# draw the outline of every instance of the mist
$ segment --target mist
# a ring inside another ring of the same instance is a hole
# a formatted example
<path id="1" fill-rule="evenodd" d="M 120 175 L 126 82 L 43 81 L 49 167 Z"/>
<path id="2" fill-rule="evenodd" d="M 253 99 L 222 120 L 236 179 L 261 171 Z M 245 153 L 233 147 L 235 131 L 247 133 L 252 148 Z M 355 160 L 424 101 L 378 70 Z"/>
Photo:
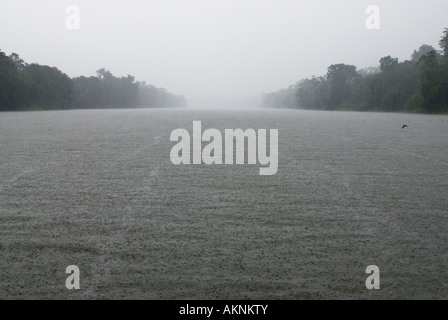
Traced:
<path id="1" fill-rule="evenodd" d="M 275 305 L 278 300 L 381 300 L 448 299 L 448 194 L 448 0 L 342 0 L 0 0 L 0 300 L 37 300 L 154 300 L 150 312 L 172 318 L 188 315 L 258 314 L 281 319 L 302 310 L 290 303 Z M 174 300 L 171 305 L 159 300 Z"/>
<path id="2" fill-rule="evenodd" d="M 0 9 L 1 50 L 7 53 L 17 52 L 26 61 L 57 67 L 71 77 L 92 76 L 99 68 L 105 68 L 117 76 L 133 75 L 137 80 L 183 95 L 191 108 L 238 108 L 259 106 L 261 94 L 287 87 L 303 78 L 325 74 L 329 64 L 348 63 L 361 68 L 377 66 L 381 57 L 391 55 L 401 60 L 408 59 L 413 51 L 424 43 L 436 47 L 448 17 L 448 3 L 444 0 L 416 1 L 350 1 L 244 0 L 208 1 L 204 0 L 116 1 L 59 1 L 3 0 Z M 373 4 L 380 8 L 380 28 L 372 31 L 366 28 L 366 7 Z M 68 15 L 66 9 L 70 4 L 79 7 L 79 29 L 67 29 L 66 22 Z"/>

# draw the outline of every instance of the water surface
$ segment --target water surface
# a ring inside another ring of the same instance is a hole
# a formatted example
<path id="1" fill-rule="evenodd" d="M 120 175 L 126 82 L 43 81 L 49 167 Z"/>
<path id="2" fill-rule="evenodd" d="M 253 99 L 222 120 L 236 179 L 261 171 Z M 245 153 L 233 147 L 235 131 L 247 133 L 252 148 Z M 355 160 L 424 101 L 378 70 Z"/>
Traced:
<path id="1" fill-rule="evenodd" d="M 282 110 L 154 110 L 90 110 L 0 113 L 0 298 L 49 299 L 317 299 L 448 299 L 448 116 Z M 173 143 L 169 139 L 172 130 L 182 128 L 192 131 L 192 120 L 201 120 L 203 129 L 279 129 L 279 169 L 275 176 L 259 176 L 259 165 L 172 165 L 169 156 Z M 81 270 L 81 290 L 65 289 L 65 267 L 76 264 Z M 377 265 L 381 271 L 381 290 L 369 291 L 365 286 L 367 265 Z M 406 123 L 410 128 L 400 129 Z"/>

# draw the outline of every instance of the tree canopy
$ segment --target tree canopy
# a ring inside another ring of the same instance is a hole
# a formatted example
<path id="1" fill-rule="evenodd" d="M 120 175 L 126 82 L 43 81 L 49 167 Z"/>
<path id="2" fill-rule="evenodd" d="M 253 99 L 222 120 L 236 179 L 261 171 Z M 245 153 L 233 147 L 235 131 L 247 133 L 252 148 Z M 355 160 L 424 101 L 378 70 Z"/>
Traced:
<path id="1" fill-rule="evenodd" d="M 73 79 L 54 67 L 44 66 L 34 63 L 29 65 L 23 61 L 18 54 L 14 53 L 8 56 L 0 50 L 0 111 L 33 110 L 31 109 L 47 110 L 81 108 L 103 108 L 168 107 L 183 107 L 187 105 L 186 99 L 182 96 L 172 94 L 163 89 L 137 81 L 130 75 L 123 77 L 116 77 L 109 71 L 103 68 L 98 70 L 95 76 L 88 77 L 82 76 Z"/>
<path id="2" fill-rule="evenodd" d="M 448 29 L 445 29 L 439 44 L 441 49 L 439 54 L 431 45 L 425 44 L 413 52 L 409 60 L 401 62 L 396 58 L 391 56 L 382 57 L 379 61 L 379 67 L 375 67 L 359 70 L 353 65 L 342 64 L 335 64 L 330 66 L 325 76 L 307 78 L 300 81 L 295 85 L 277 92 L 268 93 L 263 96 L 263 103 L 264 107 L 309 109 L 318 110 L 340 110 L 410 112 L 431 113 L 448 113 Z"/>

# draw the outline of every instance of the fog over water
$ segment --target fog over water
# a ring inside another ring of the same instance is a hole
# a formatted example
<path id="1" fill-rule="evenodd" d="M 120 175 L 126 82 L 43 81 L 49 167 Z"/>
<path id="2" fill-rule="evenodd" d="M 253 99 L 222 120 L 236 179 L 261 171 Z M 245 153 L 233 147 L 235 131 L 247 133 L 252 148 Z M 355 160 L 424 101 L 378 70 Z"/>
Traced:
<path id="1" fill-rule="evenodd" d="M 444 0 L 374 0 L 148 0 L 0 0 L 0 299 L 239 299 L 243 300 L 362 299 L 448 299 L 448 90 L 448 2 Z M 80 290 L 71 290 L 66 267 L 74 265 L 80 269 Z M 381 282 L 368 280 L 367 266 L 378 266 Z M 366 9 L 372 5 L 376 8 L 373 28 Z M 370 290 L 372 283 L 382 288 Z"/>
<path id="2" fill-rule="evenodd" d="M 57 0 L 2 0 L 0 13 L 1 49 L 8 54 L 17 51 L 25 61 L 55 66 L 72 77 L 83 75 L 94 75 L 96 70 L 104 67 L 117 76 L 133 75 L 137 79 L 185 96 L 192 107 L 226 107 L 258 105 L 261 93 L 278 90 L 306 77 L 324 75 L 331 64 L 342 63 L 352 64 L 360 68 L 377 66 L 381 57 L 391 55 L 402 60 L 409 59 L 413 51 L 425 43 L 436 47 L 448 17 L 448 5 L 445 0 L 413 1 L 322 0 L 318 1 L 304 0 L 223 0 L 219 1 L 197 0 L 105 1 Z M 380 10 L 380 30 L 366 29 L 366 7 L 376 5 Z M 67 5 L 77 5 L 80 11 L 80 30 L 66 29 Z"/>

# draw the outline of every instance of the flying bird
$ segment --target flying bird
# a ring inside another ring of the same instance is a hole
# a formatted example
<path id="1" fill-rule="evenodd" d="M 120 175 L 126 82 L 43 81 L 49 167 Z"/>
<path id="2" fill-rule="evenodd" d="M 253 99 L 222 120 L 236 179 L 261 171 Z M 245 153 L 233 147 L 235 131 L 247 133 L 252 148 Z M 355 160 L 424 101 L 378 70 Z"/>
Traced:
<path id="1" fill-rule="evenodd" d="M 402 128 L 403 129 L 409 126 L 407 125 L 403 125 Z"/>

